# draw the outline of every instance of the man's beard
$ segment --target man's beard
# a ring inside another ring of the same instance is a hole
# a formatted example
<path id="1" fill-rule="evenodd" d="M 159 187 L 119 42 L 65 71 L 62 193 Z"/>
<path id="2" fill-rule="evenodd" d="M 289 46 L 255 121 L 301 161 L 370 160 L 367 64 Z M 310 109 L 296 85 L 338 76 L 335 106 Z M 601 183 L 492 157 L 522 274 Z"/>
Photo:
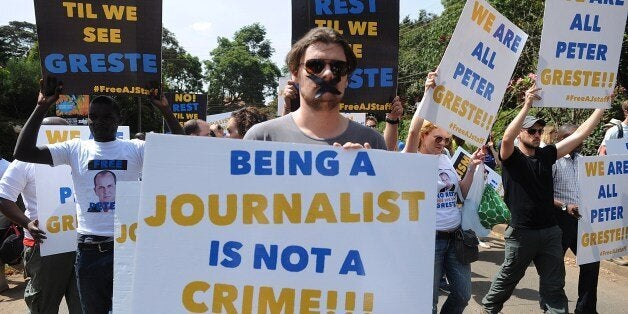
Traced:
<path id="1" fill-rule="evenodd" d="M 535 145 L 531 143 L 533 142 L 528 143 L 522 140 L 520 140 L 521 142 L 526 148 L 531 149 L 535 149 L 539 147 L 539 145 Z"/>
<path id="2" fill-rule="evenodd" d="M 333 102 L 326 102 L 325 108 L 323 108 L 323 104 L 321 103 L 320 98 L 326 93 L 330 93 L 334 95 L 340 95 L 342 94 L 335 86 L 340 82 L 341 78 L 336 76 L 328 83 L 316 75 L 310 74 L 307 77 L 313 81 L 318 87 L 318 89 L 311 103 L 309 104 L 311 108 L 317 111 L 321 111 L 324 110 L 329 111 L 334 109 L 339 106 L 339 102 L 335 101 Z"/>

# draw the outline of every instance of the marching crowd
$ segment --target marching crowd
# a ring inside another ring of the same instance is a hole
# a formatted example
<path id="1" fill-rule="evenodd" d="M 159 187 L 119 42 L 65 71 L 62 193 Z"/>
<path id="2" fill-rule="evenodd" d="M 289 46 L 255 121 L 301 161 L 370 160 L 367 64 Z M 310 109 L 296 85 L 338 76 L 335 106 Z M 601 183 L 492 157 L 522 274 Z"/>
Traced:
<path id="1" fill-rule="evenodd" d="M 92 207 L 89 203 L 102 202 L 108 191 L 103 172 L 111 173 L 110 181 L 139 181 L 144 155 L 144 143 L 141 139 L 121 140 L 115 136 L 121 117 L 117 103 L 111 97 L 99 96 L 91 99 L 88 121 L 93 140 L 75 140 L 43 146 L 35 146 L 40 125 L 67 124 L 63 119 L 46 117 L 49 107 L 56 102 L 64 87 L 53 80 L 43 81 L 35 110 L 22 129 L 16 144 L 13 161 L 0 180 L 0 211 L 25 231 L 23 259 L 26 274 L 31 278 L 25 291 L 24 299 L 32 313 L 56 313 L 64 295 L 71 313 L 107 313 L 111 310 L 113 287 L 113 213 L 104 206 Z M 473 180 L 474 175 L 458 176 L 446 151 L 453 137 L 445 130 L 414 113 L 404 146 L 397 144 L 399 120 L 403 113 L 400 97 L 395 98 L 383 135 L 372 127 L 377 121 L 369 121 L 363 126 L 341 115 L 339 105 L 348 83 L 348 77 L 357 66 L 357 60 L 349 44 L 333 29 L 316 27 L 295 43 L 285 59 L 292 77 L 285 90 L 286 108 L 282 117 L 269 120 L 255 108 L 247 108 L 233 113 L 226 129 L 229 137 L 238 139 L 329 145 L 351 149 L 401 150 L 405 153 L 438 155 L 438 199 L 432 208 L 436 213 L 433 295 L 433 313 L 437 311 L 439 285 L 444 275 L 450 283 L 450 292 L 441 309 L 441 313 L 462 313 L 471 298 L 471 263 L 460 258 L 454 241 L 460 236 L 462 215 L 458 203 L 465 199 Z M 504 200 L 511 212 L 511 220 L 505 232 L 505 255 L 503 263 L 482 303 L 485 313 L 499 313 L 532 261 L 540 277 L 540 307 L 549 313 L 568 313 L 568 304 L 564 289 L 565 283 L 564 253 L 569 248 L 576 252 L 577 220 L 579 216 L 580 193 L 577 189 L 577 168 L 582 143 L 598 126 L 604 110 L 597 108 L 581 126 L 562 125 L 555 132 L 558 141 L 554 144 L 549 138 L 542 142 L 542 136 L 552 133 L 545 120 L 527 115 L 535 100 L 539 99 L 539 89 L 533 86 L 526 92 L 523 106 L 504 132 L 500 146 L 486 145 L 472 152 L 468 173 L 484 162 L 501 166 L 503 175 Z M 75 189 L 78 225 L 77 251 L 41 257 L 38 243 L 47 240 L 38 220 L 33 164 L 70 165 Z M 187 121 L 182 128 L 173 115 L 166 99 L 155 96 L 150 100 L 162 113 L 173 134 L 221 137 L 226 133 L 219 125 L 210 125 L 201 120 Z M 598 263 L 581 265 L 576 313 L 596 313 Z M 619 127 L 611 127 L 604 140 L 621 137 L 628 129 L 628 102 L 621 105 L 626 118 Z M 430 72 L 425 83 L 425 91 L 438 85 L 438 72 Z M 15 203 L 21 193 L 27 211 L 23 213 Z M 605 154 L 605 141 L 599 151 Z"/>

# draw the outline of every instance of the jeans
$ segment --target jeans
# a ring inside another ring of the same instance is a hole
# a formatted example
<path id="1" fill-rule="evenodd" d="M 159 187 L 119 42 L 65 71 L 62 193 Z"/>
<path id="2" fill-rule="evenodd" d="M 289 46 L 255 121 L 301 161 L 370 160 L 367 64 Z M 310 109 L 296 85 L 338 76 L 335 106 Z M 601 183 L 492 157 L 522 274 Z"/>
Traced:
<path id="1" fill-rule="evenodd" d="M 75 252 L 70 252 L 46 256 L 41 257 L 39 244 L 33 247 L 24 246 L 24 262 L 25 272 L 30 278 L 24 292 L 24 300 L 29 309 L 30 313 L 58 313 L 60 304 L 64 296 L 68 307 L 69 313 L 74 314 L 80 314 L 81 310 L 74 271 Z"/>
<path id="2" fill-rule="evenodd" d="M 439 290 L 439 284 L 444 272 L 450 284 L 450 292 L 441 310 L 441 313 L 462 313 L 471 298 L 471 268 L 470 264 L 462 264 L 457 260 L 454 240 L 453 236 L 447 239 L 436 239 L 435 248 L 435 257 L 433 287 L 433 313 L 437 313 L 437 309 Z"/>
<path id="3" fill-rule="evenodd" d="M 503 308 L 503 304 L 509 299 L 514 289 L 525 273 L 528 266 L 533 260 L 540 278 L 539 292 L 547 308 L 547 312 L 559 314 L 568 313 L 568 301 L 564 291 L 565 279 L 565 269 L 561 242 L 562 234 L 561 229 L 557 226 L 537 230 L 508 227 L 504 232 L 505 244 L 505 259 L 493 281 L 489 291 L 482 301 L 484 310 L 489 313 L 498 313 Z"/>
<path id="4" fill-rule="evenodd" d="M 113 283 L 113 265 L 114 253 L 112 248 L 103 252 L 97 249 L 83 249 L 79 248 L 77 251 L 76 262 L 76 275 L 81 305 L 84 314 L 101 313 L 108 313 L 112 307 Z"/>

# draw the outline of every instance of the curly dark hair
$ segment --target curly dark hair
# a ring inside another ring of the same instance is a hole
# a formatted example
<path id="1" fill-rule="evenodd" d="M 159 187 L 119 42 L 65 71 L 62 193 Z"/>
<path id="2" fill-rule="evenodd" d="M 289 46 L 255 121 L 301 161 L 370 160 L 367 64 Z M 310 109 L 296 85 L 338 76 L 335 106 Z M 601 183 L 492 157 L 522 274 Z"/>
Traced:
<path id="1" fill-rule="evenodd" d="M 233 112 L 231 116 L 233 117 L 236 123 L 239 135 L 243 137 L 250 128 L 254 125 L 268 120 L 268 117 L 256 107 L 246 107 L 237 111 Z"/>

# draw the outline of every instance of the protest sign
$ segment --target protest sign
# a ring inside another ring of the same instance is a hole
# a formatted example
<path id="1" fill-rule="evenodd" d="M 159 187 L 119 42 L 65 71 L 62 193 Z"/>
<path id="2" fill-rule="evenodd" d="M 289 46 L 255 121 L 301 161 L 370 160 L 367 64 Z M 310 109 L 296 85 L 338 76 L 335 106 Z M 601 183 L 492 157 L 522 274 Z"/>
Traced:
<path id="1" fill-rule="evenodd" d="M 137 234 L 132 312 L 292 313 L 325 312 L 386 313 L 431 312 L 434 258 L 437 157 L 413 154 L 396 154 L 375 150 L 344 150 L 328 146 L 252 141 L 226 141 L 218 139 L 149 134 L 147 138 Z M 390 170 L 390 163 L 421 175 L 403 176 Z M 181 163 L 181 156 L 195 156 Z"/>
<path id="2" fill-rule="evenodd" d="M 132 299 L 132 292 L 134 273 L 134 259 L 136 238 L 137 216 L 139 207 L 140 187 L 140 182 L 122 181 L 117 183 L 116 201 L 115 222 L 114 236 L 115 236 L 114 248 L 115 252 L 114 259 L 114 278 L 113 282 L 114 286 L 112 312 L 117 314 L 124 313 L 131 313 Z"/>
<path id="3" fill-rule="evenodd" d="M 616 139 L 612 139 L 606 140 L 606 151 L 607 155 L 609 155 L 628 154 L 628 137 L 623 137 L 625 138 Z"/>
<path id="4" fill-rule="evenodd" d="M 362 124 L 360 125 L 365 125 L 366 117 L 366 113 L 360 113 L 354 112 L 356 113 L 351 113 L 341 112 L 342 115 L 350 120 Z"/>
<path id="5" fill-rule="evenodd" d="M 84 118 L 88 116 L 89 102 L 90 102 L 89 95 L 60 95 L 60 96 L 56 103 L 56 116 L 67 118 L 69 117 L 74 118 Z"/>
<path id="6" fill-rule="evenodd" d="M 222 126 L 224 130 L 225 129 L 231 116 L 233 112 L 231 111 L 232 112 L 227 112 L 218 114 L 208 115 L 205 121 L 211 124 L 218 124 Z"/>
<path id="7" fill-rule="evenodd" d="M 54 167 L 37 164 L 35 168 L 35 182 L 38 207 L 37 209 L 40 226 L 46 234 L 47 238 L 40 246 L 42 256 L 57 254 L 76 250 L 77 240 L 76 228 L 77 224 L 76 215 L 76 204 L 74 198 L 74 190 L 70 167 L 66 165 Z M 91 138 L 91 133 L 88 126 L 68 126 L 42 125 L 38 134 L 37 145 L 55 144 L 77 138 L 86 140 Z M 129 126 L 119 126 L 117 138 L 129 139 Z"/>
<path id="8" fill-rule="evenodd" d="M 173 114 L 182 126 L 187 120 L 197 119 L 206 120 L 207 114 L 207 95 L 205 94 L 170 93 L 164 93 L 170 105 Z"/>
<path id="9" fill-rule="evenodd" d="M 335 29 L 350 43 L 358 61 L 357 68 L 348 78 L 348 85 L 340 105 L 340 110 L 344 112 L 363 112 L 376 111 L 389 112 L 396 93 L 398 70 L 399 28 L 399 0 L 354 0 L 349 2 L 337 1 L 292 0 L 292 42 L 294 43 L 311 29 L 317 27 L 327 27 Z"/>
<path id="10" fill-rule="evenodd" d="M 435 89 L 429 89 L 418 108 L 420 116 L 479 147 L 484 144 L 494 122 L 506 88 L 527 39 L 528 35 L 503 16 L 484 0 L 468 0 L 465 6 L 438 69 L 437 85 Z"/>
<path id="11" fill-rule="evenodd" d="M 579 185 L 582 193 L 579 211 L 582 216 L 578 221 L 578 246 L 577 263 L 580 265 L 611 258 L 627 255 L 628 237 L 628 219 L 624 218 L 625 213 L 624 209 L 628 206 L 628 154 L 618 155 L 582 157 L 578 165 Z"/>
<path id="12" fill-rule="evenodd" d="M 542 88 L 541 93 L 542 99 L 535 102 L 535 106 L 545 107 L 592 108 L 609 108 L 613 91 L 617 80 L 617 71 L 621 53 L 628 6 L 625 1 L 546 1 L 537 72 L 537 86 Z"/>
<path id="13" fill-rule="evenodd" d="M 471 160 L 471 156 L 472 154 L 468 152 L 461 147 L 458 147 L 452 156 L 451 160 L 456 171 L 460 178 L 464 177 L 467 171 L 468 166 Z M 492 186 L 499 195 L 503 197 L 504 191 L 501 175 L 494 170 L 488 167 L 485 167 L 485 179 L 486 183 Z"/>
<path id="14" fill-rule="evenodd" d="M 161 89 L 161 63 L 162 1 L 132 0 L 121 3 L 117 1 L 102 1 L 88 0 L 80 2 L 63 1 L 35 0 L 35 10 L 42 71 L 44 79 L 53 77 L 63 82 L 64 92 L 70 94 L 125 94 L 148 95 L 151 88 Z"/>

